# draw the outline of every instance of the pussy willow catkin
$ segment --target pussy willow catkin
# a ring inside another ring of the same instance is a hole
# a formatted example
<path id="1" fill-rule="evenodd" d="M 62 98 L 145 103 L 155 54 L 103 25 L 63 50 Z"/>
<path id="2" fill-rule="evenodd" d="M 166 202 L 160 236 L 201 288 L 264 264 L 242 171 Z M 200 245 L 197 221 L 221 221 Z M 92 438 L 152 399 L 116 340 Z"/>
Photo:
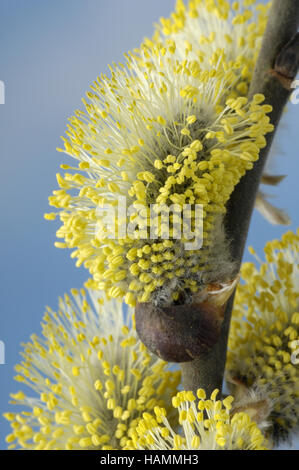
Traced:
<path id="1" fill-rule="evenodd" d="M 187 1 L 177 0 L 174 12 L 167 18 L 161 18 L 160 23 L 156 25 L 156 31 L 151 41 L 165 40 L 167 44 L 175 40 L 176 48 L 176 56 L 183 61 L 188 54 L 188 60 L 197 60 L 203 69 L 210 70 L 210 59 L 217 50 L 224 49 L 226 54 L 227 61 L 231 61 L 239 64 L 240 72 L 234 87 L 234 97 L 247 95 L 268 17 L 270 2 L 263 4 L 255 0 L 245 0 L 238 2 L 211 0 L 191 0 Z"/>
<path id="2" fill-rule="evenodd" d="M 172 372 L 166 369 L 166 364 L 149 353 L 137 337 L 132 321 L 132 311 L 127 315 L 120 303 L 113 300 L 103 304 L 102 293 L 74 289 L 71 296 L 67 295 L 59 301 L 59 310 L 55 312 L 48 308 L 43 320 L 43 336 L 32 335 L 30 342 L 24 345 L 23 360 L 16 368 L 17 373 L 15 380 L 21 384 L 23 389 L 16 393 L 11 394 L 12 403 L 18 405 L 19 411 L 4 414 L 11 424 L 12 432 L 5 438 L 11 448 L 35 450 L 81 450 L 86 449 L 97 450 L 120 449 L 130 445 L 132 434 L 143 412 L 151 412 L 155 406 L 166 407 L 171 414 L 171 398 L 176 392 L 180 377 L 179 372 Z M 27 396 L 24 391 L 24 384 L 32 390 Z"/>
<path id="3" fill-rule="evenodd" d="M 251 420 L 249 415 L 243 412 L 234 414 L 230 411 L 232 407 L 233 397 L 229 396 L 222 401 L 217 399 L 218 389 L 214 390 L 210 398 L 206 397 L 205 391 L 200 388 L 197 392 L 198 403 L 192 391 L 181 391 L 172 399 L 173 407 L 178 413 L 179 428 L 173 429 L 168 420 L 168 414 L 166 410 L 160 407 L 155 407 L 154 414 L 144 413 L 132 435 L 132 440 L 136 449 L 165 450 L 267 450 L 267 441 L 256 424 Z"/>
<path id="4" fill-rule="evenodd" d="M 257 420 L 265 420 L 269 426 L 269 431 L 276 440 L 287 436 L 298 429 L 299 407 L 299 262 L 299 233 L 286 232 L 281 239 L 268 242 L 265 247 L 266 262 L 262 262 L 256 255 L 260 267 L 256 267 L 253 263 L 245 263 L 242 268 L 242 277 L 245 282 L 239 285 L 236 296 L 231 327 L 227 368 L 227 374 L 231 389 L 236 396 L 236 407 L 244 409 L 251 409 Z"/>
<path id="5" fill-rule="evenodd" d="M 234 269 L 222 224 L 227 202 L 235 186 L 258 158 L 260 149 L 266 145 L 265 134 L 274 130 L 267 116 L 272 107 L 263 104 L 264 97 L 257 94 L 249 104 L 246 97 L 236 96 L 236 87 L 245 72 L 239 57 L 234 60 L 221 49 L 215 50 L 213 54 L 202 44 L 202 53 L 209 56 L 209 68 L 202 67 L 200 60 L 190 57 L 188 47 L 180 59 L 176 54 L 176 40 L 145 42 L 140 49 L 126 55 L 126 65 L 111 68 L 111 78 L 101 75 L 93 84 L 84 101 L 85 111 L 77 111 L 70 121 L 64 142 L 64 151 L 76 161 L 76 165 L 62 164 L 67 173 L 57 175 L 60 188 L 50 198 L 50 204 L 57 208 L 62 225 L 56 235 L 64 241 L 55 243 L 59 247 L 73 249 L 72 257 L 77 258 L 77 265 L 85 264 L 92 276 L 89 286 L 105 290 L 108 298 L 123 298 L 132 307 L 138 302 L 152 301 L 159 305 L 188 301 L 209 282 L 230 280 Z M 135 212 L 128 215 L 127 220 L 134 228 L 129 232 L 123 230 L 122 217 L 117 216 L 113 229 L 102 223 L 101 207 L 115 209 L 121 196 Z M 190 238 L 185 232 L 185 224 L 175 213 L 170 215 L 168 228 L 164 223 L 162 206 L 181 208 L 188 204 L 190 232 L 201 237 L 202 244 L 186 250 L 186 244 Z M 202 205 L 203 227 L 199 230 L 196 207 Z M 154 212 L 157 222 L 155 230 L 151 231 L 153 221 L 151 205 L 159 206 Z M 56 214 L 51 212 L 45 217 L 52 220 Z"/>

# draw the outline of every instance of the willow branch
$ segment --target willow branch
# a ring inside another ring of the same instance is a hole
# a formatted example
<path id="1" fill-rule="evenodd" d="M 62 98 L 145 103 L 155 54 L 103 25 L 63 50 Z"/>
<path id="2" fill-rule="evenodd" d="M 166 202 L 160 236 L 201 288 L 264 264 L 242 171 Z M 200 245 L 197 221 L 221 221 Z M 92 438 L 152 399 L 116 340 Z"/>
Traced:
<path id="1" fill-rule="evenodd" d="M 264 166 L 285 105 L 291 92 L 291 85 L 297 73 L 299 57 L 299 38 L 297 33 L 299 22 L 299 0 L 273 0 L 269 14 L 269 18 L 249 93 L 249 98 L 258 93 L 265 94 L 266 103 L 272 105 L 273 110 L 269 117 L 276 130 L 267 137 L 267 145 L 261 152 L 259 160 L 255 163 L 254 168 L 245 175 L 235 190 L 229 202 L 225 223 L 226 232 L 231 242 L 232 256 L 240 267 L 251 217 Z M 184 389 L 195 390 L 200 387 L 205 389 L 209 393 L 218 387 L 221 391 L 223 379 L 231 314 L 233 303 L 233 298 L 231 298 L 226 308 L 220 339 L 213 349 L 204 355 L 190 362 L 181 364 Z"/>

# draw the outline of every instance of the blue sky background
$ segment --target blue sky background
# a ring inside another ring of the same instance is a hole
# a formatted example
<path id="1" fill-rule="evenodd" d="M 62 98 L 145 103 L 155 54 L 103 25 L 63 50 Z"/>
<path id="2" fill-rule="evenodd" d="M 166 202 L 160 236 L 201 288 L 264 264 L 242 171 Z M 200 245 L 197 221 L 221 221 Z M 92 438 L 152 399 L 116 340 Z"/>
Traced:
<path id="1" fill-rule="evenodd" d="M 107 64 L 113 61 L 121 61 L 123 52 L 138 46 L 142 39 L 152 34 L 152 25 L 161 16 L 167 16 L 172 9 L 175 0 L 40 0 L 0 0 L 0 80 L 4 81 L 6 88 L 6 104 L 0 106 L 0 147 L 1 169 L 0 202 L 0 260 L 1 264 L 0 301 L 0 340 L 4 341 L 6 350 L 6 365 L 0 365 L 0 413 L 8 410 L 8 394 L 19 389 L 19 384 L 13 382 L 13 368 L 19 359 L 20 343 L 29 339 L 30 334 L 40 332 L 40 322 L 46 305 L 56 308 L 57 298 L 72 287 L 80 287 L 87 278 L 87 273 L 82 269 L 76 268 L 67 251 L 54 248 L 56 223 L 43 220 L 43 213 L 49 211 L 47 199 L 53 189 L 57 187 L 55 175 L 58 171 L 62 155 L 55 151 L 65 130 L 68 118 L 81 103 L 81 99 L 91 83 L 99 73 L 108 71 Z M 272 167 L 274 172 L 288 175 L 280 187 L 270 191 L 274 195 L 273 202 L 287 210 L 292 219 L 291 230 L 299 226 L 298 197 L 299 146 L 297 137 L 299 106 L 290 104 L 282 126 L 277 134 L 275 157 Z M 261 254 L 265 241 L 280 236 L 286 229 L 271 226 L 256 212 L 252 221 L 248 242 Z M 0 449 L 6 448 L 4 438 L 10 428 L 1 416 L 0 421 Z M 246 252 L 245 259 L 249 260 L 250 256 Z"/>

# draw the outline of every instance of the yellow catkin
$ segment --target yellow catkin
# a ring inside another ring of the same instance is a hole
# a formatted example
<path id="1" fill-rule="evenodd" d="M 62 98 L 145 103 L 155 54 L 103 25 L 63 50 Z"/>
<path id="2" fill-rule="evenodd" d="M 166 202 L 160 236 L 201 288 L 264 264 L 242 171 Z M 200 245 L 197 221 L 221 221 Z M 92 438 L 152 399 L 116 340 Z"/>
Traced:
<path id="1" fill-rule="evenodd" d="M 27 396 L 22 390 L 11 395 L 12 403 L 22 407 L 24 411 L 10 412 L 3 415 L 10 423 L 12 430 L 5 440 L 10 448 L 37 450 L 75 450 L 92 449 L 96 450 L 132 448 L 132 435 L 135 431 L 137 420 L 145 412 L 150 412 L 156 407 L 165 407 L 171 414 L 171 398 L 176 392 L 180 377 L 180 373 L 167 370 L 166 364 L 149 353 L 137 338 L 136 333 L 130 321 L 125 321 L 125 315 L 132 312 L 125 313 L 120 303 L 112 300 L 103 305 L 101 293 L 89 291 L 87 296 L 83 289 L 72 291 L 72 296 L 65 296 L 59 303 L 59 310 L 55 312 L 48 308 L 43 321 L 43 339 L 33 335 L 30 342 L 24 345 L 23 361 L 15 367 L 18 374 L 15 378 L 33 389 L 32 394 Z"/>
<path id="2" fill-rule="evenodd" d="M 227 377 L 233 389 L 244 390 L 240 395 L 244 403 L 244 393 L 248 398 L 248 388 L 252 396 L 256 393 L 260 399 L 268 400 L 270 416 L 265 418 L 271 425 L 271 430 L 276 440 L 285 437 L 297 427 L 299 415 L 299 371 L 298 367 L 299 329 L 299 269 L 299 232 L 286 232 L 280 240 L 274 240 L 267 243 L 264 250 L 266 260 L 263 264 L 252 249 L 250 251 L 259 262 L 259 268 L 252 263 L 243 264 L 241 272 L 244 282 L 238 286 L 234 308 L 230 335 L 227 368 Z"/>
<path id="3" fill-rule="evenodd" d="M 192 392 L 180 391 L 173 399 L 173 407 L 178 411 L 180 428 L 173 431 L 166 410 L 160 407 L 154 407 L 154 413 L 143 413 L 143 417 L 139 421 L 132 439 L 136 449 L 165 450 L 251 450 L 266 450 L 268 445 L 263 435 L 257 426 L 245 412 L 230 414 L 231 404 L 234 397 L 227 397 L 224 401 L 216 400 L 219 390 L 215 390 L 209 399 L 202 398 L 197 402 Z M 198 397 L 205 397 L 204 390 L 198 390 Z M 203 420 L 203 411 L 207 418 Z"/>
<path id="4" fill-rule="evenodd" d="M 246 96 L 255 66 L 268 17 L 268 12 L 271 2 L 263 4 L 255 0 L 242 2 L 230 2 L 225 0 L 220 2 L 213 0 L 190 0 L 185 2 L 177 0 L 176 8 L 169 18 L 161 18 L 152 39 L 146 39 L 149 45 L 160 41 L 164 41 L 176 58 L 183 60 L 187 57 L 189 61 L 198 62 L 201 69 L 209 71 L 212 64 L 216 62 L 221 54 L 225 52 L 228 59 L 228 66 L 234 71 L 235 77 L 234 87 L 230 91 L 232 98 L 241 95 Z"/>
<path id="5" fill-rule="evenodd" d="M 83 101 L 86 110 L 74 115 L 70 120 L 67 137 L 63 137 L 65 153 L 77 161 L 79 169 L 72 168 L 57 177 L 59 187 L 49 199 L 50 205 L 55 207 L 61 223 L 56 236 L 63 241 L 56 242 L 57 248 L 70 248 L 78 266 L 84 265 L 91 274 L 93 287 L 103 290 L 108 298 L 124 299 L 128 305 L 155 300 L 158 304 L 184 301 L 207 283 L 219 278 L 220 266 L 224 277 L 229 277 L 233 269 L 222 226 L 227 203 L 235 187 L 246 172 L 251 169 L 265 143 L 265 135 L 273 130 L 268 117 L 271 108 L 263 105 L 263 96 L 257 95 L 250 104 L 245 97 L 267 17 L 267 7 L 252 3 L 245 8 L 230 10 L 229 2 L 212 0 L 201 2 L 192 0 L 187 7 L 181 0 L 170 20 L 161 20 L 161 26 L 152 40 L 147 39 L 139 48 L 125 55 L 126 64 L 110 67 L 111 79 L 103 74 L 95 80 Z M 183 220 L 176 213 L 165 223 L 161 212 L 151 213 L 150 208 L 152 204 L 180 207 L 189 205 L 190 230 L 200 243 L 186 250 L 186 244 L 190 238 Z M 134 208 L 136 214 L 120 215 L 119 199 L 126 200 L 127 207 Z M 200 20 L 207 24 L 208 34 L 195 40 L 194 25 L 201 31 Z M 203 224 L 201 232 L 195 210 L 196 204 L 203 207 Z M 116 220 L 111 226 L 105 222 L 106 207 Z M 236 37 L 230 51 L 228 36 Z M 56 216 L 52 211 L 46 218 L 52 220 Z M 153 217 L 157 223 L 153 228 Z"/>

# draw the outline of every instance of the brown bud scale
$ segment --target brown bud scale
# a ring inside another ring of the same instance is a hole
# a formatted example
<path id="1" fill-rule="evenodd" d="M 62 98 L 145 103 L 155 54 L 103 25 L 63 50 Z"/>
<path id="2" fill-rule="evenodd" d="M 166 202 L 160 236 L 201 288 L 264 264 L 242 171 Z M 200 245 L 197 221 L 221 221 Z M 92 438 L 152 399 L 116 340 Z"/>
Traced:
<path id="1" fill-rule="evenodd" d="M 210 350 L 219 339 L 221 332 L 221 328 L 224 316 L 225 306 L 235 287 L 238 277 L 229 283 L 216 285 L 209 285 L 201 294 L 194 297 L 194 304 L 174 305 L 160 308 L 150 303 L 143 303 L 137 304 L 135 312 L 136 328 L 138 334 L 142 342 L 146 345 L 149 350 L 157 355 L 163 360 L 171 362 L 188 362 Z"/>

